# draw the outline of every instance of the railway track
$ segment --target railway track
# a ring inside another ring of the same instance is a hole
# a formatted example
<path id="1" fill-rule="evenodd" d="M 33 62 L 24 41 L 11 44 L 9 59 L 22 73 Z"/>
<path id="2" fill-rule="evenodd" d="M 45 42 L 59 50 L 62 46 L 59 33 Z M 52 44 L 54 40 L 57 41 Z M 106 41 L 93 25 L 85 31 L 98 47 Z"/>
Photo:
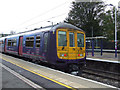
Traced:
<path id="1" fill-rule="evenodd" d="M 80 76 L 87 78 L 98 81 L 99 82 L 100 82 L 114 86 L 120 88 L 120 83 L 119 85 L 120 81 L 120 73 L 110 72 L 111 71 L 106 71 L 95 69 L 85 68 L 83 71 L 82 75 Z"/>

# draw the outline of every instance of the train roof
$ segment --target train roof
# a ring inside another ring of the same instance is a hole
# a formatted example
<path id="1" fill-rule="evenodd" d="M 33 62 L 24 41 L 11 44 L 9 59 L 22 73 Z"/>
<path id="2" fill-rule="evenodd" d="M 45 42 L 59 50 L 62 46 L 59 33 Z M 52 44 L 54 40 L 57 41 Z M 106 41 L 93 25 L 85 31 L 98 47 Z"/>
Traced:
<path id="1" fill-rule="evenodd" d="M 56 29 L 59 28 L 67 28 L 77 30 L 83 31 L 83 30 L 71 24 L 65 23 L 61 23 L 57 24 L 54 28 Z"/>
<path id="2" fill-rule="evenodd" d="M 32 30 L 27 31 L 18 33 L 13 35 L 8 36 L 0 38 L 0 40 L 6 38 L 10 38 L 20 36 L 31 34 L 39 33 L 40 32 L 51 31 L 55 30 L 59 28 L 67 28 L 77 30 L 83 31 L 83 30 L 73 25 L 66 23 L 60 23 L 55 25 L 44 27 L 36 28 Z"/>

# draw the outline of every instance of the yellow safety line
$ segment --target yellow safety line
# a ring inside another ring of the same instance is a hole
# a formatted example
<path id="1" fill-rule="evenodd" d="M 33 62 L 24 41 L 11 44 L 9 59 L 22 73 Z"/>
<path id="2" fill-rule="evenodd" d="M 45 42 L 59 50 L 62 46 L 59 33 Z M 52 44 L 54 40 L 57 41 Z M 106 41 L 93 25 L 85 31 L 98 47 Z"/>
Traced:
<path id="1" fill-rule="evenodd" d="M 8 60 L 10 59 L 6 59 L 2 57 L 3 58 L 0 57 L 2 59 L 6 61 L 16 65 L 17 66 L 22 68 L 28 71 L 40 76 L 44 78 L 52 81 L 58 84 L 71 89 L 73 90 L 77 90 L 76 89 L 70 86 L 69 86 L 57 81 L 45 76 L 38 73 L 30 70 L 15 63 L 11 61 Z"/>

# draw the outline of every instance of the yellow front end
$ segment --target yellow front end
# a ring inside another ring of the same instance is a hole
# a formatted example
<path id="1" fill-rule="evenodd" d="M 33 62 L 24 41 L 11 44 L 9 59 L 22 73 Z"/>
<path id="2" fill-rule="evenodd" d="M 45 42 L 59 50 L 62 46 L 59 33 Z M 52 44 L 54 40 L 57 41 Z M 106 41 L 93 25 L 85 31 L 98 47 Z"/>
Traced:
<path id="1" fill-rule="evenodd" d="M 83 31 L 70 29 L 57 29 L 56 33 L 57 47 L 57 55 L 59 59 L 63 59 L 72 60 L 80 59 L 85 57 L 85 46 L 86 48 L 85 43 L 85 33 Z"/>

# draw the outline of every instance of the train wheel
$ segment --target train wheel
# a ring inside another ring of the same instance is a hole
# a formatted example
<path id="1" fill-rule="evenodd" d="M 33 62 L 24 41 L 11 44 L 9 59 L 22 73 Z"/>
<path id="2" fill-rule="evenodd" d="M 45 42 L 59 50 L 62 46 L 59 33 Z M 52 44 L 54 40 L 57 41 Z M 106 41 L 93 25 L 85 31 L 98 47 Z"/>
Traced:
<path id="1" fill-rule="evenodd" d="M 68 73 L 75 75 L 76 75 L 80 74 L 79 67 L 79 66 L 75 64 L 70 64 L 72 65 L 69 65 L 68 69 Z"/>
<path id="2" fill-rule="evenodd" d="M 81 76 L 82 74 L 82 69 L 79 69 L 78 72 L 78 74 L 76 75 Z"/>
<path id="3" fill-rule="evenodd" d="M 72 70 L 72 65 L 69 65 L 68 68 L 67 72 L 71 74 Z"/>
<path id="4" fill-rule="evenodd" d="M 55 65 L 51 65 L 49 66 L 53 69 L 56 69 L 56 66 Z"/>

